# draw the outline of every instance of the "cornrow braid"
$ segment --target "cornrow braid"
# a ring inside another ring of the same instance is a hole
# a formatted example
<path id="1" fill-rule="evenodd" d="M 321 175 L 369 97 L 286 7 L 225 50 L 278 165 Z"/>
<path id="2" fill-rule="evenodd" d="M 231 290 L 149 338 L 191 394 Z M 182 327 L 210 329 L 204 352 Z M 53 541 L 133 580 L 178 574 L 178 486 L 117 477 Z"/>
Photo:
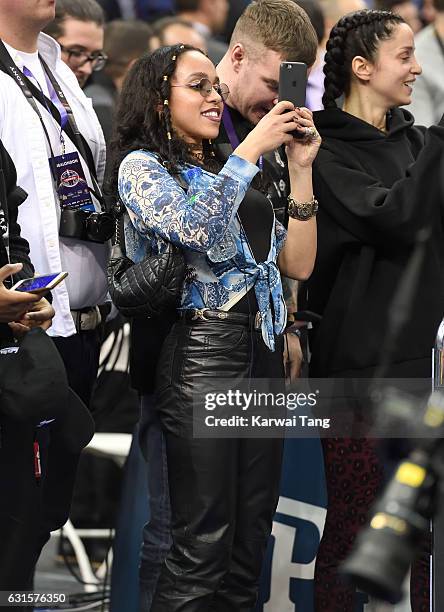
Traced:
<path id="1" fill-rule="evenodd" d="M 392 34 L 394 27 L 404 21 L 400 16 L 389 11 L 365 9 L 343 16 L 332 29 L 326 47 L 325 62 L 323 70 L 325 75 L 323 102 L 324 108 L 337 108 L 336 100 L 343 94 L 349 94 L 351 79 L 351 65 L 353 58 L 359 55 L 370 61 L 375 60 L 379 42 L 388 39 Z"/>

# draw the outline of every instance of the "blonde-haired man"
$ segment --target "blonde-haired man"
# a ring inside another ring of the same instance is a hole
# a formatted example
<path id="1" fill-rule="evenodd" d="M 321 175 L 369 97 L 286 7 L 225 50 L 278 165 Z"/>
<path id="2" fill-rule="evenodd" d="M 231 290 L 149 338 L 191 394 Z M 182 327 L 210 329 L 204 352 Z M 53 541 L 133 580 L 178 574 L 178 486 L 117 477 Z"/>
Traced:
<path id="1" fill-rule="evenodd" d="M 317 44 L 316 34 L 306 13 L 293 0 L 258 0 L 249 5 L 239 19 L 233 32 L 228 50 L 217 67 L 218 77 L 230 87 L 230 94 L 226 104 L 238 112 L 252 124 L 256 124 L 276 104 L 278 93 L 279 68 L 281 61 L 294 61 L 305 62 L 310 68 L 316 60 Z"/>
<path id="2" fill-rule="evenodd" d="M 318 43 L 317 35 L 306 12 L 294 0 L 256 0 L 248 6 L 237 22 L 230 41 L 229 49 L 217 67 L 219 79 L 228 85 L 230 92 L 226 105 L 226 112 L 233 123 L 238 139 L 243 140 L 252 128 L 278 101 L 279 71 L 281 61 L 304 62 L 310 68 L 316 60 Z M 286 213 L 289 180 L 283 151 L 278 150 L 264 157 L 261 178 L 261 188 L 272 204 L 278 219 L 286 225 L 287 218 Z M 302 357 L 299 338 L 292 333 L 287 335 L 286 369 L 292 379 L 299 375 Z M 290 322 L 297 308 L 297 281 L 283 278 L 284 293 Z M 224 119 L 217 142 L 225 152 L 230 153 L 232 147 Z"/>

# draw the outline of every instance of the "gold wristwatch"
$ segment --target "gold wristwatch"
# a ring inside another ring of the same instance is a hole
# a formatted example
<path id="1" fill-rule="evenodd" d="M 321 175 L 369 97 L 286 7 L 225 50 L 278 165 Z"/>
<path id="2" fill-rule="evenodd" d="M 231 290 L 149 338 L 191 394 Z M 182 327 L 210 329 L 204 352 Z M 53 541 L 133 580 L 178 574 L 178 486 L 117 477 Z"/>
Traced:
<path id="1" fill-rule="evenodd" d="M 296 201 L 290 194 L 287 198 L 288 202 L 288 213 L 290 217 L 302 221 L 306 221 L 315 216 L 318 210 L 318 202 L 313 194 L 311 200 L 304 202 Z"/>

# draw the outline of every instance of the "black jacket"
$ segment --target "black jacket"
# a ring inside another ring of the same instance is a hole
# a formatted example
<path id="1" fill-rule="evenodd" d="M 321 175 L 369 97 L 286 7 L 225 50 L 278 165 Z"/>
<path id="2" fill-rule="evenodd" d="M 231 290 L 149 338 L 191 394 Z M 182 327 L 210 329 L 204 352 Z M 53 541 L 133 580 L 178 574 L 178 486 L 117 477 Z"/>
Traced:
<path id="1" fill-rule="evenodd" d="M 15 167 L 9 155 L 0 140 L 0 267 L 8 263 L 8 257 L 4 240 L 4 232 L 7 225 L 9 234 L 9 259 L 11 263 L 23 263 L 23 269 L 14 277 L 14 281 L 33 276 L 34 270 L 29 257 L 29 246 L 26 240 L 20 236 L 20 228 L 17 222 L 18 206 L 26 199 L 27 195 L 25 191 L 16 185 L 16 181 L 17 177 Z M 9 328 L 6 324 L 0 324 L 0 340 L 7 339 L 11 336 Z"/>
<path id="2" fill-rule="evenodd" d="M 314 273 L 308 283 L 308 308 L 322 315 L 323 320 L 313 333 L 311 375 L 318 376 L 358 375 L 367 368 L 367 376 L 379 363 L 381 346 L 386 333 L 388 308 L 413 249 L 418 230 L 426 224 L 432 224 L 432 234 L 427 245 L 426 262 L 422 269 L 409 320 L 397 344 L 392 361 L 397 364 L 396 375 L 429 376 L 431 352 L 438 326 L 444 313 L 444 238 L 443 225 L 444 195 L 444 121 L 428 130 L 414 127 L 412 114 L 395 108 L 388 119 L 388 134 L 384 133 L 365 122 L 340 110 L 331 109 L 315 113 L 315 121 L 324 141 L 314 166 L 314 191 L 319 201 L 318 228 L 318 251 Z"/>

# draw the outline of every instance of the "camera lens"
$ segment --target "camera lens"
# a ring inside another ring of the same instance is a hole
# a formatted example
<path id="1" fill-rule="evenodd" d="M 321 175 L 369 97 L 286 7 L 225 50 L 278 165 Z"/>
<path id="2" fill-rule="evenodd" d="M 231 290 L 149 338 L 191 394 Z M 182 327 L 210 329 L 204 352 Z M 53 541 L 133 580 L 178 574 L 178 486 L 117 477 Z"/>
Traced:
<path id="1" fill-rule="evenodd" d="M 89 215 L 86 221 L 86 229 L 88 240 L 96 242 L 103 243 L 110 239 L 114 232 L 115 225 L 113 215 L 110 213 L 102 213 L 94 212 Z"/>
<path id="2" fill-rule="evenodd" d="M 435 505 L 437 482 L 436 476 L 430 468 L 427 453 L 421 450 L 414 450 L 407 459 L 400 463 L 385 492 L 375 509 L 369 525 L 358 537 L 353 551 L 341 568 L 341 573 L 361 590 L 377 598 L 393 604 L 399 602 L 402 596 L 402 587 L 406 574 L 417 553 L 418 547 L 427 537 L 430 527 L 430 521 Z"/>
<path id="3" fill-rule="evenodd" d="M 376 598 L 394 604 L 398 603 L 402 597 L 402 585 L 416 550 L 416 538 L 406 537 L 401 537 L 392 532 L 386 531 L 375 531 L 369 528 L 363 532 L 357 541 L 355 550 L 343 565 L 341 571 L 360 591 L 367 593 Z"/>

